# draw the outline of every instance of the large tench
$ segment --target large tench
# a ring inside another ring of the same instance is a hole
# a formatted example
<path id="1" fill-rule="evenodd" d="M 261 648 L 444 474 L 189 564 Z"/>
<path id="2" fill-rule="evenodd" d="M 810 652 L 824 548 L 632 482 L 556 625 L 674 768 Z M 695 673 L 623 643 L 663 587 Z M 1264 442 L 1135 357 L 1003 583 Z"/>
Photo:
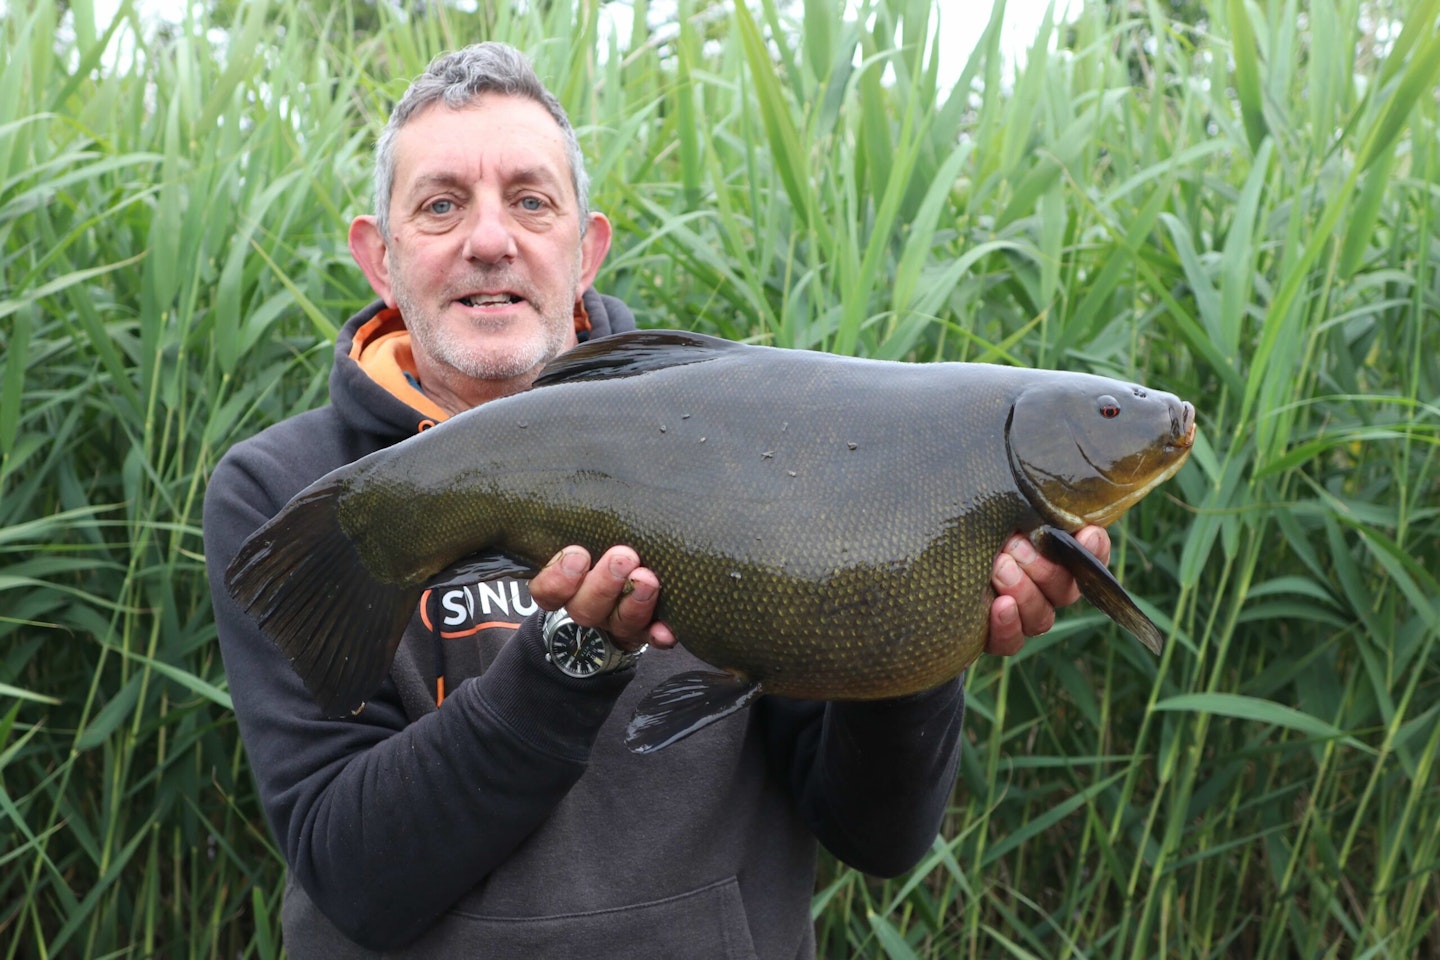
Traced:
<path id="1" fill-rule="evenodd" d="M 383 682 L 407 622 L 427 586 L 464 578 L 530 577 L 563 546 L 580 543 L 596 555 L 618 543 L 632 546 L 661 583 L 657 614 L 691 653 L 724 671 L 680 675 L 658 686 L 638 707 L 626 740 L 638 751 L 657 749 L 766 693 L 806 699 L 875 699 L 920 692 L 958 675 L 986 645 L 993 559 L 1014 530 L 1027 532 L 1042 554 L 1070 569 L 1087 599 L 1159 654 L 1164 637 L 1101 564 L 1069 535 L 1085 523 L 1108 524 L 1183 465 L 1194 439 L 1194 407 L 1170 394 L 1094 375 L 963 363 L 899 363 L 738 344 L 695 334 L 639 331 L 585 344 L 554 360 L 530 391 L 481 405 L 406 441 L 335 470 L 304 490 L 247 541 L 228 570 L 229 589 L 291 660 L 313 696 L 330 716 L 350 713 Z"/>

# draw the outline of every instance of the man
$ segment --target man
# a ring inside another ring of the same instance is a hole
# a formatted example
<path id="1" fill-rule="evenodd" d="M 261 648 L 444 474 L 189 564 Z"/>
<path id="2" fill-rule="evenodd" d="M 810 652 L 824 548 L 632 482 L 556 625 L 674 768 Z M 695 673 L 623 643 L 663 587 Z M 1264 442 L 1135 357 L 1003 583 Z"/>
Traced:
<path id="1" fill-rule="evenodd" d="M 891 876 L 912 867 L 934 839 L 956 776 L 963 698 L 960 679 L 923 694 L 892 701 L 826 704 L 770 698 L 652 757 L 629 754 L 620 733 L 636 700 L 662 678 L 698 665 L 654 614 L 661 581 L 623 544 L 594 559 L 579 547 L 566 548 L 530 582 L 475 583 L 431 592 L 419 604 L 384 687 L 351 719 L 326 720 L 284 658 L 228 596 L 222 575 L 244 539 L 313 479 L 463 410 L 526 388 L 546 362 L 578 341 L 634 327 L 629 309 L 590 288 L 610 245 L 610 224 L 589 208 L 579 145 L 562 109 L 511 47 L 483 43 L 437 60 L 403 97 L 377 146 L 376 213 L 351 225 L 350 248 L 380 299 L 349 320 L 339 338 L 329 406 L 285 421 L 236 446 L 217 467 L 206 495 L 205 540 L 220 641 L 240 727 L 268 818 L 290 868 L 282 922 L 291 957 L 436 956 L 539 957 L 805 957 L 815 952 L 809 913 L 817 840 L 862 871 Z M 1011 654 L 1078 596 L 1072 580 L 1016 539 L 996 561 L 990 652 Z M 541 649 L 547 613 L 563 607 L 577 623 L 604 628 L 616 650 L 657 649 L 594 677 L 567 676 Z M 1106 560 L 1110 541 L 1093 527 L 1081 539 Z"/>

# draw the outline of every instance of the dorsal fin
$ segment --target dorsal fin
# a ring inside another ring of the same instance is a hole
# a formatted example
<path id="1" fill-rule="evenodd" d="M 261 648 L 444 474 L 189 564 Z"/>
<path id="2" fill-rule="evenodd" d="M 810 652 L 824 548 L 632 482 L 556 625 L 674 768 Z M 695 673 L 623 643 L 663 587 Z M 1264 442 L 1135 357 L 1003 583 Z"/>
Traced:
<path id="1" fill-rule="evenodd" d="M 544 368 L 534 384 L 538 387 L 560 383 L 605 378 L 633 376 L 664 368 L 706 361 L 738 348 L 739 344 L 702 334 L 681 331 L 637 330 L 611 336 L 582 344 L 559 356 Z"/>

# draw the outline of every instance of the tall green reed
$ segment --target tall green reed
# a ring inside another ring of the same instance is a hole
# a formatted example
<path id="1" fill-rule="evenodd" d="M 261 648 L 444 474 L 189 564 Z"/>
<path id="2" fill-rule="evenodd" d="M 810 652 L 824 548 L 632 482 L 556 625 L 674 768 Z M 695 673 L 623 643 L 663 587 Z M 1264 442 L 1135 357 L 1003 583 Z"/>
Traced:
<path id="1" fill-rule="evenodd" d="M 892 357 L 1000 359 L 1135 373 L 1195 398 L 1201 407 L 1202 445 L 1180 483 L 1184 508 L 1154 497 L 1122 524 L 1118 565 L 1175 639 L 1158 668 L 1128 646 L 1095 648 L 1097 618 L 1072 615 L 1015 661 L 977 668 L 971 691 L 981 739 L 967 763 L 952 836 L 917 878 L 878 893 L 844 871 L 822 892 L 829 949 L 1066 955 L 1281 955 L 1355 951 L 1405 957 L 1436 943 L 1423 914 L 1437 899 L 1434 777 L 1436 393 L 1433 233 L 1435 81 L 1440 64 L 1435 5 L 1312 4 L 1302 25 L 1294 4 L 1208 4 L 1205 24 L 1173 24 L 1154 6 L 1132 19 L 1092 6 L 1072 25 L 1066 51 L 1048 50 L 1048 23 L 1023 67 L 1005 77 L 996 66 L 997 23 L 943 102 L 932 71 L 945 54 L 928 34 L 928 4 L 874 4 L 837 29 L 814 14 L 788 25 L 776 4 L 734 13 L 735 31 L 706 72 L 739 81 L 707 84 L 680 51 L 674 65 L 687 96 L 705 99 L 711 123 L 703 150 L 672 176 L 668 204 L 647 181 L 626 193 L 624 207 L 648 213 L 658 277 L 651 291 L 734 336 Z M 1379 18 L 1402 28 L 1390 47 L 1369 45 L 1362 26 Z"/>
<path id="2" fill-rule="evenodd" d="M 279 870 L 236 739 L 201 571 L 198 507 L 208 469 L 229 442 L 323 399 L 331 334 L 368 293 L 342 245 L 347 219 L 368 208 L 367 149 L 393 99 L 433 53 L 485 36 L 526 48 L 575 119 L 618 238 L 601 285 L 635 303 L 647 325 L 701 328 L 741 339 L 905 359 L 968 359 L 1080 368 L 1134 377 L 1182 393 L 1200 408 L 1201 444 L 1169 493 L 1149 497 L 1116 528 L 1115 568 L 1172 639 L 1159 663 L 1082 607 L 1016 657 L 972 671 L 968 750 L 949 823 L 929 858 L 906 879 L 880 884 L 827 861 L 815 906 L 824 956 L 1415 956 L 1436 950 L 1440 891 L 1437 522 L 1440 431 L 1436 259 L 1436 0 L 1386 6 L 1346 0 L 1202 3 L 1203 23 L 1175 23 L 1161 5 L 1086 7 L 1072 24 L 1047 23 L 1021 66 L 1000 57 L 1000 5 L 979 48 L 961 64 L 931 30 L 938 8 L 926 0 L 872 0 L 842 20 L 824 3 L 729 5 L 686 0 L 668 25 L 634 3 L 628 41 L 601 28 L 601 4 L 493 5 L 402 19 L 386 5 L 237 5 L 222 34 L 197 21 L 145 35 L 127 4 L 113 24 L 96 24 L 88 3 L 70 4 L 71 42 L 54 3 L 6 15 L 0 97 L 0 593 L 0 823 L 0 943 L 6 955 L 276 955 Z M 137 56 L 117 64 L 113 51 L 133 35 Z"/>
<path id="3" fill-rule="evenodd" d="M 356 293 L 352 279 L 334 272 L 334 232 L 311 233 L 347 203 L 344 173 L 363 139 L 357 131 L 302 129 L 292 112 L 303 99 L 307 117 L 322 117 L 355 80 L 332 77 L 297 41 L 277 51 L 257 43 L 266 18 L 253 6 L 231 31 L 228 52 L 216 51 L 197 29 L 140 50 L 130 68 L 102 69 L 106 41 L 130 30 L 120 21 L 98 39 L 86 5 L 73 6 L 74 47 L 55 49 L 60 11 L 46 3 L 6 21 L 6 70 L 23 99 L 13 109 L 27 121 L 6 127 L 5 256 L 15 326 L 8 328 L 3 441 L 0 577 L 7 594 L 5 677 L 19 694 L 5 757 L 6 868 L 0 885 L 7 956 L 172 952 L 237 952 L 252 941 L 253 909 L 275 912 L 274 853 L 255 813 L 253 794 L 234 735 L 205 592 L 198 522 L 207 467 L 234 437 L 319 395 L 326 359 L 316 344 L 335 307 Z M 322 325 L 278 330 L 277 317 L 308 310 Z M 282 104 L 266 84 L 275 73 L 291 77 L 293 99 Z M 315 154 L 295 149 L 302 135 Z"/>

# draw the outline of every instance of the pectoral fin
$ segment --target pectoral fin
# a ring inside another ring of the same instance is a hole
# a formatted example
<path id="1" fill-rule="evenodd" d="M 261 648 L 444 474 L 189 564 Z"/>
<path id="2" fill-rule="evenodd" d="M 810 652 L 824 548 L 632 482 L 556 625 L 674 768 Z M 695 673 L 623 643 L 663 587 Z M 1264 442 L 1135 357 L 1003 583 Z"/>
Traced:
<path id="1" fill-rule="evenodd" d="M 1031 539 L 1041 554 L 1053 562 L 1064 566 L 1074 577 L 1083 596 L 1115 622 L 1127 630 L 1158 656 L 1163 650 L 1164 636 L 1157 626 L 1141 611 L 1106 566 L 1087 550 L 1070 534 L 1049 525 L 1038 528 L 1031 535 Z"/>
<path id="2" fill-rule="evenodd" d="M 642 754 L 657 751 L 712 723 L 736 712 L 749 704 L 762 693 L 761 685 L 728 672 L 694 671 L 675 675 L 657 686 L 639 703 L 627 728 L 626 743 L 632 752 Z"/>

